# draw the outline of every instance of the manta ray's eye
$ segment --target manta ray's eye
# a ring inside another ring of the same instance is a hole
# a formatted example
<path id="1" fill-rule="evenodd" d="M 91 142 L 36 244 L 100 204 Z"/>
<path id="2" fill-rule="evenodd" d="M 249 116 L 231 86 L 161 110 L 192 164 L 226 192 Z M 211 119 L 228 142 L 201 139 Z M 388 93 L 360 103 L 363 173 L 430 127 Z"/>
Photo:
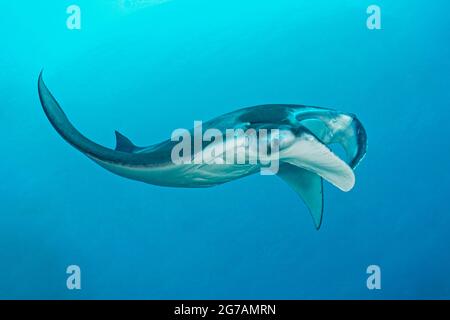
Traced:
<path id="1" fill-rule="evenodd" d="M 278 149 L 279 149 L 280 145 L 280 143 L 281 143 L 279 138 L 274 138 L 272 141 L 272 147 Z"/>
<path id="2" fill-rule="evenodd" d="M 283 149 L 289 147 L 295 140 L 295 136 L 293 132 L 289 130 L 280 130 L 278 136 L 279 137 L 274 137 L 274 140 L 276 140 L 278 148 L 281 149 Z"/>
<path id="3" fill-rule="evenodd" d="M 292 145 L 292 144 L 295 140 L 295 135 L 289 130 L 272 130 L 269 135 L 266 143 L 267 145 L 267 154 L 270 155 L 288 147 Z"/>

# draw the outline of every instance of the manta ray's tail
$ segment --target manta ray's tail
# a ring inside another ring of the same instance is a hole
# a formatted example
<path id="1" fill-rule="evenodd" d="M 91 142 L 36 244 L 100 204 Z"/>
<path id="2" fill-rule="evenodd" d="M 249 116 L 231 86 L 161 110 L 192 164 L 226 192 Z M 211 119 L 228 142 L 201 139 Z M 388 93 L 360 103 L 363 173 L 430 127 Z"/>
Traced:
<path id="1" fill-rule="evenodd" d="M 134 162 L 139 161 L 139 155 L 132 155 L 128 152 L 123 152 L 119 150 L 115 150 L 104 147 L 90 140 L 80 133 L 71 123 L 60 106 L 47 87 L 43 80 L 42 71 L 41 72 L 38 81 L 38 89 L 40 101 L 44 111 L 48 119 L 56 131 L 71 145 L 91 158 L 91 159 L 104 161 L 110 163 L 127 163 L 131 164 Z"/>

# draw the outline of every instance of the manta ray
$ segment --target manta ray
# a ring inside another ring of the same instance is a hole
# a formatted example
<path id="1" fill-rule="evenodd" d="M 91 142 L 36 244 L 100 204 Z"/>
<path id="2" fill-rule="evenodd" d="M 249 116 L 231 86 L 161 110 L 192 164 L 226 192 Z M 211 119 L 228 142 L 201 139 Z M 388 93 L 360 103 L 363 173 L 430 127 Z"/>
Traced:
<path id="1" fill-rule="evenodd" d="M 312 217 L 316 228 L 321 226 L 324 206 L 323 193 L 323 179 L 345 192 L 350 191 L 355 183 L 354 170 L 366 154 L 367 138 L 364 127 L 355 115 L 321 107 L 287 104 L 271 104 L 243 108 L 220 116 L 204 123 L 203 128 L 214 128 L 223 132 L 228 129 L 281 129 L 286 133 L 277 138 L 279 165 L 277 176 L 283 180 L 302 198 Z M 85 137 L 73 126 L 56 100 L 45 84 L 41 72 L 38 81 L 38 91 L 41 104 L 50 123 L 63 139 L 105 169 L 120 176 L 159 186 L 193 188 L 216 186 L 231 181 L 256 173 L 261 169 L 262 163 L 226 164 L 218 164 L 214 162 L 190 163 L 174 163 L 171 157 L 173 149 L 178 142 L 171 139 L 146 147 L 137 146 L 116 130 L 116 145 L 115 149 L 102 146 Z M 342 159 L 333 151 L 329 145 L 340 144 L 345 154 Z M 213 145 L 215 141 L 203 142 L 203 148 Z"/>

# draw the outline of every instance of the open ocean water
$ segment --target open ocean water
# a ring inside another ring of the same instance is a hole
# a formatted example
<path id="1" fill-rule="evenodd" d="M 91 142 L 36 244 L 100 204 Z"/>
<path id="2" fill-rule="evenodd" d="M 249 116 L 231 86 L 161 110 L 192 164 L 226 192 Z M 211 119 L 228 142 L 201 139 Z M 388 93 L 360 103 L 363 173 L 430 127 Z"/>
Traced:
<path id="1" fill-rule="evenodd" d="M 234 0 L 96 0 L 28 2 L 3 1 L 0 7 L 0 137 L 0 298 L 38 299 L 316 299 L 394 299 L 450 298 L 450 145 L 449 141 L 450 95 L 449 1 L 323 0 L 238 1 Z M 47 84 L 75 126 L 90 139 L 107 146 L 114 146 L 114 130 L 119 130 L 139 145 L 149 145 L 167 139 L 175 128 L 192 128 L 194 120 L 206 120 L 245 106 L 273 103 L 291 103 L 329 107 L 356 114 L 368 132 L 368 153 L 356 171 L 356 187 L 348 194 L 325 184 L 325 210 L 322 228 L 317 232 L 301 199 L 278 177 L 255 175 L 209 189 L 163 188 L 121 178 L 99 167 L 61 139 L 44 116 L 37 92 L 37 78 L 42 67 Z M 67 266 L 76 264 L 81 270 L 81 290 L 67 290 Z M 374 4 L 381 8 L 381 30 L 369 30 L 366 25 L 368 6 Z M 368 290 L 366 268 L 376 264 L 381 270 L 381 290 Z M 67 28 L 67 8 L 74 4 L 80 8 L 81 30 Z"/>

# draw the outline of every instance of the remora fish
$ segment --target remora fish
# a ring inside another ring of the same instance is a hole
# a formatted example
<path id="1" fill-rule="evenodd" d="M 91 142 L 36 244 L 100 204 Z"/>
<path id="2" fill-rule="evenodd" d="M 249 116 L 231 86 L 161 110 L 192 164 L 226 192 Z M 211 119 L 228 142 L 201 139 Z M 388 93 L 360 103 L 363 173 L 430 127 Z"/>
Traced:
<path id="1" fill-rule="evenodd" d="M 214 128 L 224 132 L 228 129 L 281 129 L 289 134 L 279 135 L 279 170 L 277 175 L 287 183 L 303 200 L 310 212 L 317 230 L 321 226 L 323 211 L 323 178 L 343 191 L 351 191 L 355 182 L 354 169 L 366 154 L 367 140 L 365 129 L 355 115 L 343 113 L 327 108 L 282 104 L 280 105 L 263 105 L 245 108 L 220 116 L 203 124 L 203 129 Z M 169 140 L 147 147 L 138 147 L 116 130 L 116 149 L 111 149 L 100 145 L 84 137 L 70 122 L 56 100 L 48 89 L 43 80 L 41 71 L 38 81 L 38 90 L 41 104 L 48 119 L 54 128 L 67 142 L 104 168 L 123 177 L 161 186 L 194 188 L 216 186 L 258 172 L 261 168 L 261 164 L 217 164 L 213 162 L 204 163 L 177 164 L 172 161 L 171 154 L 173 149 L 178 142 Z M 335 143 L 340 144 L 346 152 L 347 161 L 341 159 L 327 146 Z M 214 141 L 203 143 L 203 148 L 213 145 Z"/>

